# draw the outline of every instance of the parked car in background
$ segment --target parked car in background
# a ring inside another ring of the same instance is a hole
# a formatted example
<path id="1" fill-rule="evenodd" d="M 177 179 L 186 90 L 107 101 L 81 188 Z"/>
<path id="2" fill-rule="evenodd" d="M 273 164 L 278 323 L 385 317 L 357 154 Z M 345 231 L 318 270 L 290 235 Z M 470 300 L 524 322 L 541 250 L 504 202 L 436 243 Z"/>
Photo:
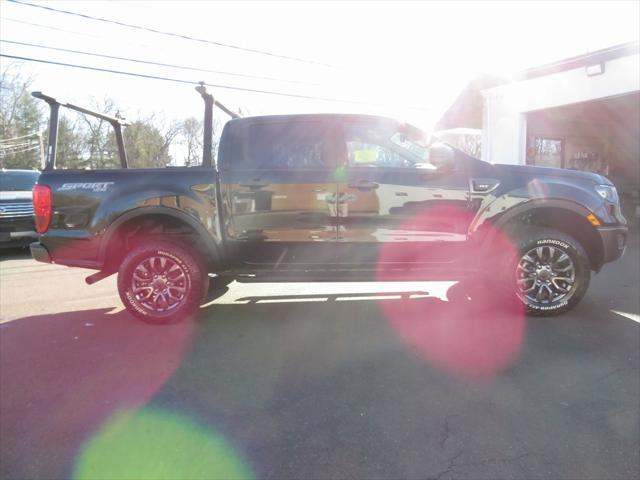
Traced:
<path id="1" fill-rule="evenodd" d="M 35 229 L 32 199 L 32 189 L 41 172 L 30 170 L 20 170 L 0 169 L 0 248 L 23 246 L 28 246 L 37 236 Z"/>

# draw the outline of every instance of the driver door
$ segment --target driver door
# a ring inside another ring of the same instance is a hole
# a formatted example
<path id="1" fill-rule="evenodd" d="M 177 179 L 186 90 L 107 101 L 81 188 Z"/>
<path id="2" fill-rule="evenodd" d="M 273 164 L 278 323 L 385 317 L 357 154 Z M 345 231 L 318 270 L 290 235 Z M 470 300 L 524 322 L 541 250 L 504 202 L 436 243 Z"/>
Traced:
<path id="1" fill-rule="evenodd" d="M 397 140 L 399 134 L 387 125 L 358 123 L 346 124 L 343 132 L 344 150 L 346 154 L 346 176 L 338 185 L 339 214 L 337 252 L 340 263 L 350 263 L 373 268 L 421 268 L 434 263 L 446 263 L 455 261 L 460 251 L 465 245 L 470 218 L 468 214 L 469 198 L 469 176 L 463 165 L 454 165 L 450 171 L 444 172 L 414 155 Z"/>

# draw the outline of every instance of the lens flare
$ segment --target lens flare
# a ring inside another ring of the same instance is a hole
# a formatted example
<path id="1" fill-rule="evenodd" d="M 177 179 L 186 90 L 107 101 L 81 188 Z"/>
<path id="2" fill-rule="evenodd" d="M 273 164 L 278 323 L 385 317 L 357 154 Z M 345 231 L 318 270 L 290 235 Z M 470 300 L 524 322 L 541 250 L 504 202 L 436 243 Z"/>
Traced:
<path id="1" fill-rule="evenodd" d="M 539 179 L 534 179 L 527 183 L 527 189 L 528 193 L 531 198 L 548 198 L 549 196 L 548 186 L 540 181 Z"/>
<path id="2" fill-rule="evenodd" d="M 455 257 L 479 270 L 481 275 L 465 278 L 449 288 L 446 301 L 435 297 L 400 302 L 380 301 L 379 305 L 391 327 L 406 344 L 428 363 L 450 373 L 464 377 L 485 378 L 494 376 L 509 366 L 518 355 L 522 344 L 525 326 L 524 308 L 516 299 L 515 292 L 508 287 L 508 258 L 516 258 L 516 248 L 507 236 L 497 231 L 489 233 L 492 239 L 487 247 L 481 250 L 474 247 L 465 247 L 455 253 Z M 394 274 L 387 266 L 402 263 L 428 262 L 438 256 L 445 258 L 450 252 L 438 252 L 439 242 L 407 243 L 399 242 L 384 244 L 380 250 L 377 279 L 383 281 L 392 279 Z M 462 209 L 434 207 L 421 213 L 402 226 L 403 230 L 425 229 L 445 219 L 452 225 L 470 225 L 471 213 Z"/>
<path id="3" fill-rule="evenodd" d="M 151 408 L 145 408 L 138 411 L 127 410 L 114 414 L 87 443 L 77 459 L 73 476 L 74 480 L 99 479 L 129 479 L 133 480 L 146 479 L 254 479 L 251 469 L 222 437 L 178 415 Z"/>

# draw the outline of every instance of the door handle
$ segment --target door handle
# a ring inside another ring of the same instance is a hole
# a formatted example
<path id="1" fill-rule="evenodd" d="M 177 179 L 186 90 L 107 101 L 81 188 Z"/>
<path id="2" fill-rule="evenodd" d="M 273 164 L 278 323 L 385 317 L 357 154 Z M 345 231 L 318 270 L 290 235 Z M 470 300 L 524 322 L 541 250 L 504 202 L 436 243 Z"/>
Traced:
<path id="1" fill-rule="evenodd" d="M 500 182 L 498 179 L 488 178 L 472 178 L 470 182 L 471 192 L 474 193 L 488 193 L 494 190 L 499 186 Z"/>
<path id="2" fill-rule="evenodd" d="M 361 191 L 365 191 L 379 188 L 379 184 L 375 182 L 363 180 L 357 182 L 348 184 L 348 187 L 357 189 Z"/>

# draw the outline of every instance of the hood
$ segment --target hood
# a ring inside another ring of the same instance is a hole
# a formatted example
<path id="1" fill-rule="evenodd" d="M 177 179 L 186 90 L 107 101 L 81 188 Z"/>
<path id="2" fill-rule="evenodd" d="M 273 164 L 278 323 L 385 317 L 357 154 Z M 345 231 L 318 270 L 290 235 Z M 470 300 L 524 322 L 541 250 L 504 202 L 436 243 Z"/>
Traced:
<path id="1" fill-rule="evenodd" d="M 579 180 L 592 182 L 596 184 L 608 184 L 613 185 L 612 182 L 602 175 L 592 172 L 545 167 L 524 165 L 495 164 L 494 167 L 506 173 L 516 174 L 530 176 L 554 177 Z"/>
<path id="2" fill-rule="evenodd" d="M 0 191 L 0 201 L 3 202 L 19 201 L 20 202 L 28 202 L 32 201 L 32 190 L 26 191 Z"/>

